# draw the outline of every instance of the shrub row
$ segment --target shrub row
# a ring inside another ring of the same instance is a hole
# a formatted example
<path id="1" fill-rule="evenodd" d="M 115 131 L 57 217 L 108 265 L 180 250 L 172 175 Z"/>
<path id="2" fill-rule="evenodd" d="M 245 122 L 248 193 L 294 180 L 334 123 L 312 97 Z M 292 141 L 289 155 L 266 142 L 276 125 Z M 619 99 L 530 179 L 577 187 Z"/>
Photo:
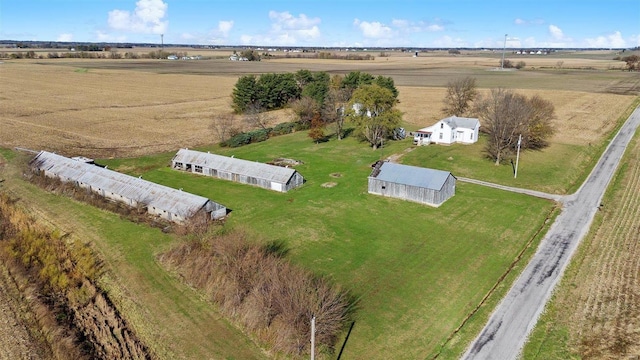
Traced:
<path id="1" fill-rule="evenodd" d="M 308 129 L 308 125 L 303 124 L 299 122 L 286 122 L 278 124 L 274 127 L 270 127 L 265 129 L 258 129 L 246 132 L 239 133 L 220 143 L 221 147 L 238 147 L 250 144 L 264 141 L 271 137 L 282 135 L 289 134 L 295 131 L 305 130 Z"/>
<path id="2" fill-rule="evenodd" d="M 202 240 L 186 242 L 161 255 L 160 260 L 166 267 L 177 272 L 191 285 L 203 291 L 208 298 L 218 304 L 222 313 L 239 324 L 272 351 L 297 356 L 310 353 L 310 324 L 312 316 L 316 316 L 316 343 L 321 351 L 332 353 L 339 335 L 350 321 L 355 301 L 347 292 L 333 285 L 325 278 L 315 276 L 301 268 L 294 266 L 283 258 L 285 251 L 278 243 L 265 247 L 251 244 L 244 233 L 235 232 L 206 238 Z"/>
<path id="3" fill-rule="evenodd" d="M 49 324 L 43 324 L 41 319 L 39 325 L 50 329 L 44 329 L 53 352 L 61 358 L 90 359 L 98 358 L 103 359 L 121 358 L 140 359 L 151 359 L 149 351 L 138 339 L 112 304 L 105 293 L 94 284 L 100 272 L 100 263 L 88 247 L 76 242 L 69 242 L 56 231 L 51 231 L 39 225 L 34 219 L 16 206 L 14 201 L 5 194 L 0 193 L 0 257 L 4 263 L 13 268 L 14 273 L 20 272 L 36 287 L 39 297 L 46 300 L 41 306 L 47 308 L 57 322 L 54 326 L 66 330 L 52 331 Z"/>

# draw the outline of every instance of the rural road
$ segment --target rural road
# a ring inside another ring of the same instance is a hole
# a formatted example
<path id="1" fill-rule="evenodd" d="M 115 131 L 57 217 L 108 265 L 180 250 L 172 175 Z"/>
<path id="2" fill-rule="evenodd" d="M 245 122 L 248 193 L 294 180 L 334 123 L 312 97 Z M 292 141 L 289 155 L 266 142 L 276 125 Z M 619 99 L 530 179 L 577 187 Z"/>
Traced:
<path id="1" fill-rule="evenodd" d="M 494 359 L 498 360 L 516 359 L 551 295 L 570 259 L 580 242 L 587 233 L 607 187 L 615 172 L 627 146 L 640 124 L 640 106 L 630 116 L 606 149 L 589 176 L 575 194 L 563 197 L 563 209 L 541 242 L 536 253 L 504 298 L 495 309 L 488 322 L 463 355 L 462 359 Z"/>

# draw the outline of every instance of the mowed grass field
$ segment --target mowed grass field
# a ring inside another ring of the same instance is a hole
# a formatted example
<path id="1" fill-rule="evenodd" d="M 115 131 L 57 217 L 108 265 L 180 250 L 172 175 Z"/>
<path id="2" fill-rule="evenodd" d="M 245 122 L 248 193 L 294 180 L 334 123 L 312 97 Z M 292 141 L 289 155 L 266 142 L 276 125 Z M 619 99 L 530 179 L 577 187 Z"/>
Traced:
<path id="1" fill-rule="evenodd" d="M 412 58 L 406 55 L 361 62 L 286 59 L 257 63 L 234 63 L 223 60 L 195 62 L 88 60 L 76 61 L 4 62 L 2 68 L 0 143 L 3 147 L 20 146 L 102 158 L 113 168 L 212 198 L 233 209 L 226 226 L 248 229 L 258 241 L 284 241 L 293 261 L 318 273 L 327 275 L 360 297 L 358 314 L 342 358 L 430 358 L 440 353 L 442 358 L 456 358 L 484 321 L 520 265 L 455 336 L 454 331 L 477 306 L 523 250 L 527 259 L 537 242 L 527 245 L 552 213 L 553 204 L 545 201 L 459 183 L 456 196 L 437 209 L 402 201 L 375 197 L 366 193 L 366 177 L 374 160 L 412 148 L 409 140 L 390 143 L 377 153 L 351 138 L 314 145 L 302 132 L 237 149 L 222 149 L 211 145 L 216 139 L 209 127 L 211 117 L 229 110 L 230 94 L 237 77 L 242 74 L 310 69 L 341 73 L 358 70 L 396 78 L 406 128 L 413 130 L 438 120 L 446 81 L 457 76 L 476 75 L 482 90 L 499 85 L 529 94 L 538 93 L 555 104 L 558 115 L 556 127 L 562 129 L 545 151 L 523 154 L 519 178 L 515 184 L 563 194 L 571 190 L 602 150 L 605 141 L 634 100 L 639 75 L 607 70 L 610 60 L 587 59 L 582 61 L 602 70 L 550 69 L 513 72 L 488 71 L 498 59 L 441 56 Z M 87 236 L 106 258 L 115 279 L 106 282 L 143 336 L 162 357 L 170 358 L 184 350 L 184 358 L 194 358 L 215 348 L 214 358 L 250 358 L 264 355 L 245 338 L 233 333 L 207 302 L 193 303 L 199 296 L 166 273 L 155 262 L 155 255 L 178 241 L 153 229 L 134 226 L 111 215 L 33 190 L 16 178 L 10 185 L 34 208 L 42 208 L 44 218 Z M 198 148 L 263 162 L 281 156 L 305 161 L 298 169 L 308 179 L 302 189 L 286 194 L 175 172 L 165 166 L 178 147 Z M 510 166 L 495 167 L 482 158 L 482 146 L 421 147 L 403 155 L 401 162 L 450 170 L 457 174 L 513 185 Z M 277 121 L 288 120 L 290 115 L 282 110 Z M 79 209 L 64 217 L 67 207 Z M 321 186 L 332 181 L 333 187 Z"/>

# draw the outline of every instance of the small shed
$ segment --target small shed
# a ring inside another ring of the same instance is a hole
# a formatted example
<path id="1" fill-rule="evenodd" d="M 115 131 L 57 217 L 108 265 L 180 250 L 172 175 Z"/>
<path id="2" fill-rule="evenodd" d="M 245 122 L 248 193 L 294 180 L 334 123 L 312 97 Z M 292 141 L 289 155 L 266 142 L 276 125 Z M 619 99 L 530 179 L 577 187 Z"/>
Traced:
<path id="1" fill-rule="evenodd" d="M 286 192 L 303 184 L 304 178 L 295 169 L 245 160 L 231 157 L 185 149 L 180 149 L 176 154 L 172 160 L 172 167 L 175 169 L 218 178 L 252 185 L 281 192 Z"/>
<path id="2" fill-rule="evenodd" d="M 380 161 L 373 166 L 373 170 L 371 174 L 368 178 L 368 193 L 407 200 L 438 207 L 448 199 L 455 195 L 456 178 L 450 172 Z"/>
<path id="3" fill-rule="evenodd" d="M 218 219 L 226 216 L 227 211 L 226 207 L 204 197 L 161 185 L 136 177 L 123 174 L 83 161 L 82 158 L 73 159 L 44 151 L 42 151 L 31 160 L 30 165 L 34 170 L 41 172 L 48 177 L 57 178 L 64 182 L 70 182 L 80 187 L 93 192 L 110 200 L 119 202 L 132 207 L 144 207 L 149 213 L 177 223 L 181 223 L 202 212 L 212 219 Z"/>

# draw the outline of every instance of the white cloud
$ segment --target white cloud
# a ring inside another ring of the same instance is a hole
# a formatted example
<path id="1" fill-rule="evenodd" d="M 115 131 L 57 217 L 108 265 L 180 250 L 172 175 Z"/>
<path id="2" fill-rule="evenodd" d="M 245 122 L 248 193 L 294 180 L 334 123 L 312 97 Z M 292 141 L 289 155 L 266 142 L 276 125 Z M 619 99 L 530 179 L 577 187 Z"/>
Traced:
<path id="1" fill-rule="evenodd" d="M 519 18 L 517 18 L 514 20 L 514 24 L 519 25 L 524 25 L 522 26 L 531 25 L 541 25 L 545 23 L 546 22 L 542 19 L 536 19 L 530 20 Z"/>
<path id="2" fill-rule="evenodd" d="M 219 21 L 217 30 L 225 37 L 227 37 L 230 31 L 233 27 L 234 25 L 234 21 Z"/>
<path id="3" fill-rule="evenodd" d="M 287 46 L 301 45 L 321 38 L 321 32 L 318 26 L 321 22 L 320 18 L 311 18 L 304 14 L 295 16 L 287 12 L 283 12 L 269 11 L 269 17 L 272 22 L 270 30 L 267 34 L 251 35 L 241 35 L 240 40 L 242 44 L 249 45 L 264 45 Z"/>
<path id="4" fill-rule="evenodd" d="M 139 0 L 133 13 L 125 10 L 113 10 L 108 13 L 108 23 L 111 28 L 115 30 L 137 33 L 144 33 L 161 34 L 165 32 L 168 25 L 168 21 L 164 20 L 167 12 L 168 4 L 160 0 Z"/>
<path id="5" fill-rule="evenodd" d="M 63 33 L 58 36 L 56 41 L 63 42 L 71 42 L 73 39 L 73 34 L 67 33 Z"/>
<path id="6" fill-rule="evenodd" d="M 354 25 L 358 27 L 362 33 L 363 36 L 368 38 L 375 39 L 388 39 L 394 36 L 394 32 L 390 27 L 383 24 L 379 22 L 373 22 L 361 21 L 358 19 L 354 19 Z"/>
<path id="7" fill-rule="evenodd" d="M 564 35 L 563 31 L 558 27 L 552 24 L 548 26 L 549 32 L 554 40 L 562 40 L 565 38 Z"/>
<path id="8" fill-rule="evenodd" d="M 601 36 L 594 38 L 590 38 L 584 39 L 588 47 L 601 48 L 627 48 L 627 41 L 624 40 L 620 31 L 617 31 L 613 33 L 605 36 Z"/>
<path id="9" fill-rule="evenodd" d="M 408 20 L 400 19 L 392 19 L 391 25 L 397 29 L 403 32 L 417 33 L 418 32 L 434 32 L 443 31 L 444 27 L 441 25 L 433 23 L 433 24 L 421 21 L 417 22 L 413 22 Z"/>

